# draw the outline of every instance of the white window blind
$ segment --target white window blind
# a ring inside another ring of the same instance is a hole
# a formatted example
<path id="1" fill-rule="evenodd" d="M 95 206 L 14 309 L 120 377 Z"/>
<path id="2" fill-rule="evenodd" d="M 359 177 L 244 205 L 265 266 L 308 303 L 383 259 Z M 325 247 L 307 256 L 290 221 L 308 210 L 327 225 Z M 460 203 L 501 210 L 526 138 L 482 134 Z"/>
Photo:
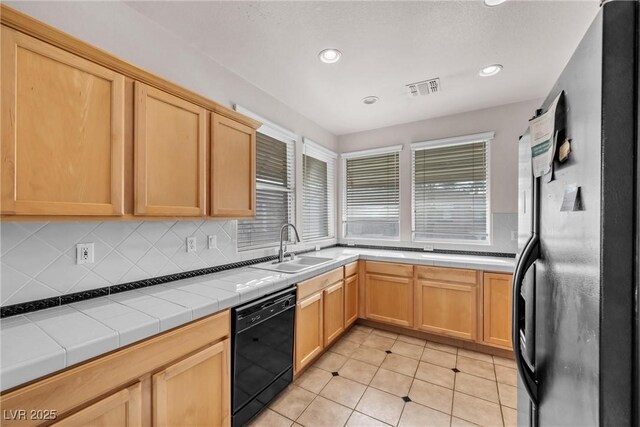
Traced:
<path id="1" fill-rule="evenodd" d="M 237 243 L 238 249 L 249 249 L 275 246 L 279 244 L 280 238 L 280 229 L 283 224 L 294 221 L 294 182 L 294 142 L 282 140 L 259 131 L 256 135 L 256 214 L 255 219 L 238 221 L 237 236 Z"/>
<path id="2" fill-rule="evenodd" d="M 303 168 L 303 240 L 330 238 L 335 236 L 335 172 L 336 154 L 309 140 L 304 139 Z"/>
<path id="3" fill-rule="evenodd" d="M 376 153 L 365 155 L 347 154 L 344 163 L 344 190 L 343 211 L 344 237 L 377 238 L 390 239 L 399 237 L 400 211 L 399 151 L 400 147 L 391 152 Z"/>
<path id="4" fill-rule="evenodd" d="M 412 172 L 413 241 L 470 241 L 487 242 L 489 237 L 488 161 L 488 144 L 494 133 L 414 144 L 412 146 Z"/>

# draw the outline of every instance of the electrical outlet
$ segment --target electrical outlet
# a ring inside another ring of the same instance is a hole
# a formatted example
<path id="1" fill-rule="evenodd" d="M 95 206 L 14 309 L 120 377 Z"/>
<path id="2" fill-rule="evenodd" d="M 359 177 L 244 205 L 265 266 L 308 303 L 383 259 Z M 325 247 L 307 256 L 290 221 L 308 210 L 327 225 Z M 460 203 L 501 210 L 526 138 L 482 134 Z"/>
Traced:
<path id="1" fill-rule="evenodd" d="M 215 235 L 209 235 L 208 238 L 208 249 L 215 249 L 217 246 L 217 236 Z"/>
<path id="2" fill-rule="evenodd" d="M 315 251 L 320 251 L 321 249 L 320 245 L 315 245 Z"/>
<path id="3" fill-rule="evenodd" d="M 518 232 L 512 230 L 511 233 L 511 241 L 517 241 L 518 239 Z"/>
<path id="4" fill-rule="evenodd" d="M 197 248 L 197 240 L 195 236 L 191 236 L 193 237 L 187 237 L 186 240 L 186 250 L 188 253 L 193 252 L 195 252 Z"/>
<path id="5" fill-rule="evenodd" d="M 83 264 L 90 264 L 94 263 L 94 243 L 83 243 L 76 245 L 76 254 L 77 258 L 76 262 L 78 265 Z"/>
<path id="6" fill-rule="evenodd" d="M 424 252 L 425 251 L 433 252 L 434 250 L 434 246 L 432 245 L 425 245 L 423 248 Z"/>

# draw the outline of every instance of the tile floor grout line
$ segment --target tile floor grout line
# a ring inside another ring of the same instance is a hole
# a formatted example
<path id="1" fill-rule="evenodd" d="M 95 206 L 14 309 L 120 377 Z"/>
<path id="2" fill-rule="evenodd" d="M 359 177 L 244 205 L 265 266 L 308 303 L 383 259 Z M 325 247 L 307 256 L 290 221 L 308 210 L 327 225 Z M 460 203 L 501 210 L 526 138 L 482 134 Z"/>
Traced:
<path id="1" fill-rule="evenodd" d="M 499 407 L 502 424 L 503 427 L 504 427 L 505 423 L 504 421 L 504 417 L 500 395 L 499 387 L 498 385 L 496 368 L 495 367 L 495 362 L 493 365 L 494 376 L 495 374 L 496 380 L 495 384 L 498 397 L 498 405 Z M 492 359 L 493 361 L 493 356 Z"/>
<path id="2" fill-rule="evenodd" d="M 459 372 L 454 372 L 454 378 L 452 388 L 452 396 L 451 409 L 450 426 L 454 425 L 453 424 L 453 418 L 455 395 L 456 391 L 455 390 L 456 380 L 458 373 Z M 457 369 L 458 357 L 458 350 L 457 348 L 455 356 L 456 360 L 454 368 Z"/>

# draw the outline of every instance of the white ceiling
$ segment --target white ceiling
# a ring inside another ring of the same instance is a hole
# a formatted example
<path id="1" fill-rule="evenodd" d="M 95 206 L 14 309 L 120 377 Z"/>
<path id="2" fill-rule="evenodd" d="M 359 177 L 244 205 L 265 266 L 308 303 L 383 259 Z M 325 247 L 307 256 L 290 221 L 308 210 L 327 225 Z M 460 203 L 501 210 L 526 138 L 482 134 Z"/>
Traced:
<path id="1" fill-rule="evenodd" d="M 200 49 L 227 68 L 337 135 L 543 97 L 547 94 L 597 12 L 599 1 L 508 1 L 499 7 L 487 8 L 481 0 L 463 1 L 384 2 L 380 1 L 330 2 L 246 2 L 242 1 L 220 2 L 145 1 L 128 3 L 131 7 Z M 411 99 L 404 85 L 434 77 L 441 77 L 442 93 Z M 344 54 L 337 64 L 325 64 L 318 61 L 317 52 L 328 47 L 338 48 Z M 477 73 L 482 67 L 494 63 L 504 64 L 503 72 L 492 78 L 480 78 Z M 363 105 L 361 99 L 370 94 L 382 98 L 376 105 Z"/>

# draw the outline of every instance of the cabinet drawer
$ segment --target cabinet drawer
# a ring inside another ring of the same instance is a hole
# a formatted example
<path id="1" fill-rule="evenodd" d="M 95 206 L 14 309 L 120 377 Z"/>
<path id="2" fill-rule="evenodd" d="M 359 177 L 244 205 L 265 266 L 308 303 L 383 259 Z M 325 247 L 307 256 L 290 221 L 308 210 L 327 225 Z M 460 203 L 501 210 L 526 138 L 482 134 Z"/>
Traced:
<path id="1" fill-rule="evenodd" d="M 389 263 L 383 262 L 376 262 L 366 261 L 366 272 L 371 273 L 389 275 L 405 277 L 413 277 L 413 266 L 406 264 Z"/>
<path id="2" fill-rule="evenodd" d="M 348 264 L 344 266 L 344 277 L 346 278 L 358 273 L 358 261 L 355 261 L 355 262 Z"/>
<path id="3" fill-rule="evenodd" d="M 297 299 L 300 300 L 343 279 L 343 268 L 341 267 L 320 275 L 311 279 L 301 282 L 297 286 Z"/>
<path id="4" fill-rule="evenodd" d="M 421 266 L 416 268 L 416 277 L 419 279 L 424 279 L 434 281 L 449 283 L 459 283 L 471 285 L 476 285 L 478 282 L 478 272 L 475 270 L 459 269 L 455 268 L 429 267 Z"/>

